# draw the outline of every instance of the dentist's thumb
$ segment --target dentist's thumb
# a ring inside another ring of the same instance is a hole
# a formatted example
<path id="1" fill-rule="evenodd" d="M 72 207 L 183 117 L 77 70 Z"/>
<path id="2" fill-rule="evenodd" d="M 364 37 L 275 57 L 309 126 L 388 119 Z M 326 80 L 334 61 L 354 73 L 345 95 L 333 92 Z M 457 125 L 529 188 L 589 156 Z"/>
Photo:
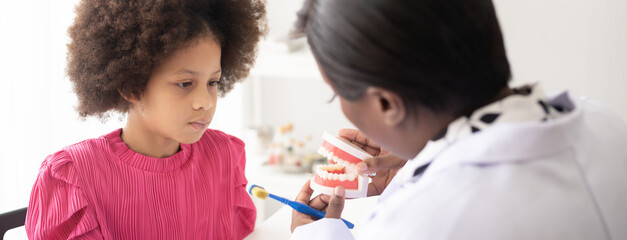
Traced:
<path id="1" fill-rule="evenodd" d="M 343 210 L 345 199 L 345 189 L 341 186 L 336 186 L 331 196 L 327 207 L 326 210 L 325 218 L 341 218 L 341 214 Z"/>

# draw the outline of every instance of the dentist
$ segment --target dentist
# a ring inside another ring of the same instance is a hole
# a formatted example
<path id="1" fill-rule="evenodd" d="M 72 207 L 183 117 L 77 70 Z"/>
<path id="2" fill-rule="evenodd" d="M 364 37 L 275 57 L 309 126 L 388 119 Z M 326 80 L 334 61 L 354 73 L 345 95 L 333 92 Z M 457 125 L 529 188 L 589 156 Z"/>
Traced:
<path id="1" fill-rule="evenodd" d="M 369 195 L 380 195 L 379 201 L 368 213 L 359 227 L 358 239 L 627 239 L 627 125 L 617 116 L 593 100 L 573 97 L 566 91 L 550 96 L 544 94 L 540 84 L 509 87 L 510 70 L 500 29 L 492 2 L 487 0 L 307 0 L 299 15 L 298 32 L 306 36 L 324 79 L 337 94 L 344 114 L 360 131 L 342 130 L 339 135 L 355 142 L 376 157 L 361 165 L 363 173 L 378 172 L 369 189 Z M 354 239 L 340 218 L 344 203 L 344 190 L 338 186 L 332 196 L 321 195 L 311 198 L 312 192 L 307 182 L 296 200 L 327 212 L 326 218 L 318 220 L 294 211 L 292 221 L 293 239 Z"/>

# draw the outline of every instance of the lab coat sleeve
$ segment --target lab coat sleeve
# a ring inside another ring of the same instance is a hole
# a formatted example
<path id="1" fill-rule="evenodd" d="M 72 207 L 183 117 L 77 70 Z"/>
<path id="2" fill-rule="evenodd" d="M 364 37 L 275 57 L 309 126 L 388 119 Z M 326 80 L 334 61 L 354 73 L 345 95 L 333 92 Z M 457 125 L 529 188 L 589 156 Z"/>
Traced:
<path id="1" fill-rule="evenodd" d="M 331 218 L 324 218 L 314 222 L 304 225 L 297 227 L 292 234 L 290 239 L 295 240 L 331 240 L 335 239 L 348 240 L 353 240 L 354 238 L 344 222 L 339 219 Z"/>

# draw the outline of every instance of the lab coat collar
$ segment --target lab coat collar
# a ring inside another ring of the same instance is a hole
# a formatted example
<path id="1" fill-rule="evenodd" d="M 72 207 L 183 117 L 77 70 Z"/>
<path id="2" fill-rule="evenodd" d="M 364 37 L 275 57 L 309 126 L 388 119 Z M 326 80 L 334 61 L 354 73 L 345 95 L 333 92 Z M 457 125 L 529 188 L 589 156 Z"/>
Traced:
<path id="1" fill-rule="evenodd" d="M 571 99 L 567 92 L 565 92 L 547 101 L 553 105 L 559 105 L 571 111 L 569 113 L 549 121 L 505 122 L 493 125 L 481 131 L 460 139 L 445 147 L 442 152 L 437 155 L 430 167 L 434 171 L 458 164 L 465 164 L 488 165 L 508 162 L 523 161 L 527 159 L 538 159 L 542 156 L 546 156 L 572 146 L 571 142 L 578 138 L 577 125 L 582 124 L 582 112 Z"/>

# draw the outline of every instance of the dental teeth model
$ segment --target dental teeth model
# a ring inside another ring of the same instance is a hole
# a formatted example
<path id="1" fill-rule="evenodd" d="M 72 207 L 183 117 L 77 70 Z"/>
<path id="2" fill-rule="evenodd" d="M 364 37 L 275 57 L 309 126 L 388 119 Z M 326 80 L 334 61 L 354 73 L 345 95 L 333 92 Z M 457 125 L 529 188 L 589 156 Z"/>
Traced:
<path id="1" fill-rule="evenodd" d="M 318 166 L 313 179 L 310 183 L 310 186 L 314 191 L 329 195 L 331 195 L 335 187 L 340 185 L 345 188 L 345 198 L 358 198 L 367 196 L 368 183 L 369 178 L 365 176 L 359 175 L 356 168 L 356 164 L 372 156 L 363 150 L 344 140 L 334 136 L 324 131 L 322 146 L 318 149 L 318 153 L 327 158 L 331 164 Z"/>

